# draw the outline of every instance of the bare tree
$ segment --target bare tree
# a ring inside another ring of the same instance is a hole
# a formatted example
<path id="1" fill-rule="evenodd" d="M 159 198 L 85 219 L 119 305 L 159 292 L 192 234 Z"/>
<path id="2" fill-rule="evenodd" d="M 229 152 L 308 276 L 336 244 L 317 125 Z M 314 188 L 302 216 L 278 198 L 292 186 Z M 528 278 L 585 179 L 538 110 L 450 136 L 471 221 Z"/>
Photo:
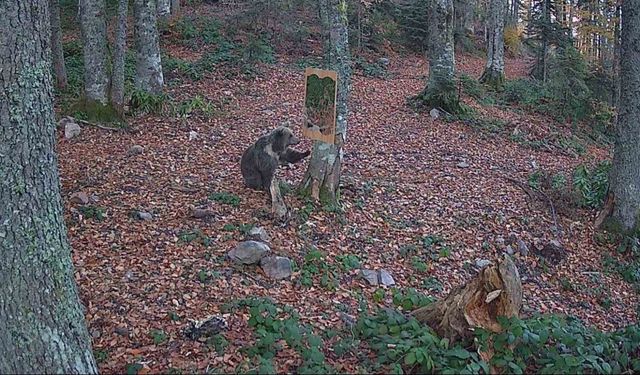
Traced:
<path id="1" fill-rule="evenodd" d="M 495 88 L 501 88 L 504 82 L 504 36 L 505 14 L 507 5 L 505 0 L 490 0 L 488 15 L 488 29 L 489 33 L 487 53 L 487 61 L 485 69 L 479 81 Z"/>
<path id="2" fill-rule="evenodd" d="M 83 42 L 84 72 L 85 99 L 90 103 L 96 102 L 103 105 L 108 105 L 108 96 L 109 80 L 107 66 L 107 36 L 105 15 L 106 7 L 104 0 L 80 0 L 80 9 L 79 9 Z"/>
<path id="3" fill-rule="evenodd" d="M 171 0 L 171 15 L 174 16 L 178 15 L 180 12 L 180 0 Z"/>
<path id="4" fill-rule="evenodd" d="M 124 96 L 124 83 L 125 79 L 124 72 L 125 64 L 126 44 L 127 24 L 128 4 L 128 0 L 119 0 L 118 4 L 117 25 L 115 39 L 115 47 L 113 61 L 113 68 L 111 86 L 111 101 L 112 105 L 121 116 L 123 114 Z"/>
<path id="5" fill-rule="evenodd" d="M 63 215 L 56 156 L 54 152 L 55 138 L 55 126 L 53 108 L 53 84 L 51 76 L 49 6 L 48 0 L 0 0 L 0 13 L 3 17 L 0 27 L 0 131 L 0 169 L 2 177 L 0 184 L 0 244 L 2 259 L 0 266 L 0 373 L 72 373 L 77 374 L 98 373 L 74 278 L 70 246 L 67 238 Z"/>
<path id="6" fill-rule="evenodd" d="M 337 118 L 335 144 L 320 142 L 314 142 L 310 163 L 304 179 L 301 186 L 303 190 L 307 190 L 314 199 L 330 203 L 337 203 L 338 192 L 342 161 L 342 147 L 345 140 L 347 131 L 348 99 L 351 75 L 350 62 L 350 55 L 348 39 L 347 9 L 343 6 L 344 2 L 339 0 L 320 0 L 319 4 L 325 39 L 324 57 L 326 67 L 338 72 L 337 95 Z"/>
<path id="7" fill-rule="evenodd" d="M 51 43 L 53 63 L 57 87 L 60 89 L 65 89 L 68 83 L 63 50 L 62 41 L 62 37 L 60 21 L 60 9 L 58 0 L 50 0 L 49 3 L 50 23 L 51 31 Z"/>
<path id="8" fill-rule="evenodd" d="M 136 58 L 136 70 L 135 85 L 137 89 L 154 94 L 158 94 L 162 93 L 163 87 L 163 75 L 161 61 L 157 23 L 156 0 L 134 0 L 135 36 Z"/>

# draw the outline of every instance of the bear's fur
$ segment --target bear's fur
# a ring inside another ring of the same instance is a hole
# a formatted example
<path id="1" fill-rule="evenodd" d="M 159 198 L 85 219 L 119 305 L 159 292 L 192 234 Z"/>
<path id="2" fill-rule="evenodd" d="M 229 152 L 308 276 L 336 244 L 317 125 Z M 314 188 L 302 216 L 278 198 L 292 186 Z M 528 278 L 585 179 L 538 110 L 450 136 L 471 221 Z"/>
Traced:
<path id="1" fill-rule="evenodd" d="M 299 152 L 291 148 L 291 146 L 299 143 L 299 139 L 293 135 L 291 129 L 281 126 L 274 130 L 269 134 L 261 137 L 243 153 L 240 165 L 243 178 L 246 186 L 252 189 L 269 192 L 272 179 L 278 166 L 285 163 L 295 163 L 301 160 L 310 154 L 310 151 L 303 152 Z"/>

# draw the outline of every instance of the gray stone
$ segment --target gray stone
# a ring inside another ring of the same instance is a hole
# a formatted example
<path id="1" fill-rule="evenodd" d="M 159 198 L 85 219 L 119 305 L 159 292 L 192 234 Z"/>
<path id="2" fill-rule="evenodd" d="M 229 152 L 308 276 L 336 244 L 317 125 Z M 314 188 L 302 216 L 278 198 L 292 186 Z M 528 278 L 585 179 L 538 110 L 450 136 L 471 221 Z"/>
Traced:
<path id="1" fill-rule="evenodd" d="M 529 250 L 525 242 L 519 239 L 517 242 L 518 246 L 518 250 L 521 256 L 527 256 L 529 252 Z"/>
<path id="2" fill-rule="evenodd" d="M 481 268 L 483 268 L 491 264 L 491 261 L 490 261 L 486 259 L 476 259 L 475 263 L 476 267 Z"/>
<path id="3" fill-rule="evenodd" d="M 438 109 L 434 108 L 429 112 L 429 113 L 432 119 L 435 120 L 439 118 L 440 116 L 440 111 Z"/>
<path id="4" fill-rule="evenodd" d="M 145 220 L 143 221 L 151 220 L 153 219 L 153 215 L 150 213 L 142 211 L 138 211 L 140 212 L 137 212 L 137 215 L 140 220 Z"/>
<path id="5" fill-rule="evenodd" d="M 263 270 L 267 276 L 273 279 L 284 279 L 290 277 L 292 273 L 292 263 L 290 259 L 285 257 L 277 256 L 269 256 L 261 259 L 260 264 Z"/>
<path id="6" fill-rule="evenodd" d="M 511 245 L 508 245 L 505 250 L 508 255 L 514 255 L 515 252 Z"/>
<path id="7" fill-rule="evenodd" d="M 368 281 L 370 285 L 377 285 L 379 284 L 378 277 L 378 272 L 374 270 L 369 270 L 366 269 L 362 270 L 362 275 L 364 279 Z"/>
<path id="8" fill-rule="evenodd" d="M 192 141 L 198 138 L 198 133 L 195 131 L 190 131 L 189 134 L 189 141 Z"/>
<path id="9" fill-rule="evenodd" d="M 65 118 L 61 120 L 61 124 L 64 124 L 64 130 L 65 138 L 67 139 L 71 139 L 77 136 L 81 133 L 81 129 L 79 125 L 72 119 L 68 117 Z"/>
<path id="10" fill-rule="evenodd" d="M 207 217 L 215 216 L 215 212 L 209 209 L 195 208 L 192 212 L 192 217 L 201 219 L 204 218 L 209 218 Z"/>
<path id="11" fill-rule="evenodd" d="M 245 241 L 240 243 L 233 249 L 229 252 L 227 256 L 233 261 L 237 263 L 249 265 L 252 264 L 257 264 L 270 250 L 269 246 L 261 242 L 253 241 Z"/>
<path id="12" fill-rule="evenodd" d="M 459 168 L 468 168 L 470 165 L 465 161 L 463 161 L 457 164 L 458 169 Z"/>
<path id="13" fill-rule="evenodd" d="M 259 241 L 267 243 L 271 240 L 270 239 L 266 231 L 263 227 L 253 227 L 249 232 L 247 237 L 251 240 Z"/>
<path id="14" fill-rule="evenodd" d="M 505 241 L 504 237 L 500 236 L 496 238 L 496 247 L 499 249 L 503 249 L 505 245 Z"/>
<path id="15" fill-rule="evenodd" d="M 383 57 L 382 57 L 378 59 L 379 63 L 385 66 L 387 66 L 390 62 L 389 58 Z"/>
<path id="16" fill-rule="evenodd" d="M 135 145 L 131 147 L 128 152 L 129 155 L 138 155 L 143 153 L 144 151 L 144 147 L 140 145 Z"/>
<path id="17" fill-rule="evenodd" d="M 385 286 L 390 286 L 395 284 L 395 282 L 393 278 L 390 273 L 386 270 L 382 268 L 379 272 L 379 279 L 381 284 Z"/>
<path id="18" fill-rule="evenodd" d="M 77 192 L 72 194 L 70 198 L 70 201 L 77 204 L 85 205 L 89 203 L 89 199 L 88 195 L 84 192 L 80 191 L 82 192 Z"/>

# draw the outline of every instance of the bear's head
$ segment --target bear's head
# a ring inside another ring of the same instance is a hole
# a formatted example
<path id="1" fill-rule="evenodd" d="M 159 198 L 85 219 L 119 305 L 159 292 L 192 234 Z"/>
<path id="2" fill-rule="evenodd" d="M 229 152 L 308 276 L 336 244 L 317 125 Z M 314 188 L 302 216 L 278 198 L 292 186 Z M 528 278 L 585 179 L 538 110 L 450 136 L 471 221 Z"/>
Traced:
<path id="1" fill-rule="evenodd" d="M 274 130 L 271 134 L 272 150 L 277 153 L 285 151 L 289 146 L 298 144 L 301 141 L 296 137 L 294 136 L 292 130 L 287 127 L 281 126 Z"/>

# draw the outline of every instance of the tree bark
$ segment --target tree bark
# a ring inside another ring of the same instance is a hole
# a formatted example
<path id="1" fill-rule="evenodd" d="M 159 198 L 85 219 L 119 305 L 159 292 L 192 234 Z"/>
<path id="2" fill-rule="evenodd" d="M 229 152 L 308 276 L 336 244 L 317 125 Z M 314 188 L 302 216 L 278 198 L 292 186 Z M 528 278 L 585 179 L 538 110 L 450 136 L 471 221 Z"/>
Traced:
<path id="1" fill-rule="evenodd" d="M 106 9 L 105 0 L 80 0 L 80 9 L 79 9 L 83 42 L 84 76 L 85 98 L 89 103 L 96 102 L 102 105 L 107 105 L 108 101 L 108 96 L 109 80 L 107 68 L 107 37 L 105 13 Z"/>
<path id="2" fill-rule="evenodd" d="M 157 3 L 157 14 L 160 19 L 164 19 L 168 18 L 171 13 L 171 0 L 158 0 Z"/>
<path id="3" fill-rule="evenodd" d="M 504 74 L 504 17 L 506 9 L 506 4 L 505 0 L 490 0 L 488 15 L 488 20 L 489 36 L 487 52 L 487 60 L 486 67 L 479 81 L 491 87 L 498 89 L 502 87 L 505 79 Z"/>
<path id="4" fill-rule="evenodd" d="M 638 234 L 640 227 L 640 93 L 638 89 L 640 85 L 640 0 L 625 0 L 622 5 L 622 53 L 620 61 L 620 82 L 621 90 L 619 114 L 616 130 L 616 137 L 611 179 L 611 190 L 614 196 L 613 218 L 622 231 Z"/>
<path id="5" fill-rule="evenodd" d="M 155 0 L 134 0 L 135 35 L 136 55 L 136 70 L 135 85 L 137 89 L 153 94 L 161 94 L 163 90 L 163 76 L 161 62 L 158 31 L 157 27 L 156 4 Z"/>
<path id="6" fill-rule="evenodd" d="M 68 83 L 66 71 L 62 41 L 62 37 L 60 21 L 60 9 L 58 0 L 50 0 L 49 5 L 51 33 L 51 43 L 53 63 L 57 87 L 62 90 L 66 88 Z"/>
<path id="7" fill-rule="evenodd" d="M 180 0 L 171 0 L 171 15 L 175 17 L 176 16 L 180 14 L 181 9 L 180 4 Z"/>
<path id="8" fill-rule="evenodd" d="M 324 58 L 326 67 L 337 72 L 336 135 L 334 144 L 315 141 L 309 165 L 301 186 L 302 190 L 308 192 L 313 199 L 322 201 L 329 204 L 337 203 L 339 194 L 338 192 L 343 154 L 342 147 L 345 141 L 347 132 L 348 98 L 351 78 L 350 57 L 348 39 L 347 10 L 343 7 L 344 2 L 339 0 L 321 0 L 319 3 L 325 38 Z"/>
<path id="9" fill-rule="evenodd" d="M 461 109 L 455 83 L 455 53 L 453 33 L 454 26 L 453 17 L 453 0 L 431 0 L 431 4 L 428 17 L 429 21 L 429 76 L 426 88 L 415 98 L 418 104 L 431 108 L 440 108 L 451 113 L 459 113 Z"/>
<path id="10" fill-rule="evenodd" d="M 49 8 L 47 0 L 8 0 L 0 2 L 0 13 L 3 17 L 0 27 L 0 199 L 0 251 L 2 255 L 0 269 L 0 373 L 97 373 L 82 309 L 75 284 L 71 254 L 64 224 L 55 150 L 55 128 L 53 108 L 53 85 L 51 72 Z"/>
<path id="11" fill-rule="evenodd" d="M 506 256 L 496 265 L 492 265 L 482 269 L 476 277 L 465 285 L 456 288 L 444 299 L 415 310 L 412 314 L 417 320 L 428 325 L 442 337 L 448 338 L 451 342 L 466 341 L 473 337 L 473 328 L 479 327 L 495 332 L 499 332 L 503 329 L 497 320 L 499 316 L 510 317 L 517 316 L 522 305 L 522 287 L 520 277 L 517 269 L 511 258 Z"/>
<path id="12" fill-rule="evenodd" d="M 124 73 L 125 65 L 126 43 L 127 25 L 128 0 L 119 0 L 118 4 L 117 19 L 117 26 L 115 38 L 115 47 L 113 61 L 113 68 L 111 86 L 111 103 L 115 110 L 122 116 L 124 111 L 124 89 L 125 77 Z"/>

